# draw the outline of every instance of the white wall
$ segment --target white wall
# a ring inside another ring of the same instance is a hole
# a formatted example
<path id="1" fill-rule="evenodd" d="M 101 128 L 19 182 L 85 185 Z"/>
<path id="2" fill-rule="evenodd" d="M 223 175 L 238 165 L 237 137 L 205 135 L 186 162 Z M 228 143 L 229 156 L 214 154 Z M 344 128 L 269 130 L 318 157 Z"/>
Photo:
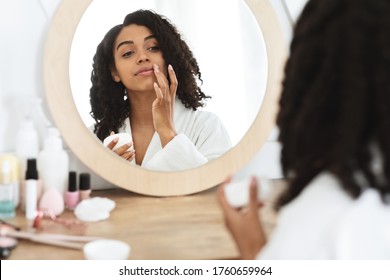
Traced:
<path id="1" fill-rule="evenodd" d="M 0 32 L 1 36 L 0 69 L 0 153 L 12 153 L 15 149 L 14 145 L 17 129 L 23 116 L 22 103 L 31 97 L 45 98 L 42 73 L 43 57 L 43 49 L 47 30 L 51 19 L 60 0 L 14 0 L 12 1 L 0 1 Z M 275 131 L 265 146 L 256 155 L 253 161 L 239 173 L 243 174 L 260 172 L 274 178 L 282 177 L 278 162 L 279 154 L 279 146 L 276 142 L 277 131 Z M 278 15 L 288 42 L 291 37 L 291 23 L 288 18 L 289 13 L 295 21 L 306 0 L 270 0 Z M 71 159 L 71 168 L 80 171 L 90 171 L 84 166 L 69 152 Z M 108 184 L 104 181 L 95 176 L 92 181 L 97 185 L 102 186 Z M 43 102 L 46 115 L 51 118 L 45 102 Z M 288 13 L 284 10 L 283 1 L 288 8 Z"/>
<path id="2" fill-rule="evenodd" d="M 45 10 L 42 6 L 40 1 L 22 0 L 14 1 L 0 1 L 0 28 L 2 37 L 1 40 L 0 65 L 0 132 L 2 137 L 0 139 L 0 152 L 11 151 L 14 149 L 13 144 L 16 133 L 15 127 L 18 126 L 22 113 L 18 101 L 28 98 L 30 96 L 43 96 L 43 82 L 41 70 L 42 64 L 43 47 L 45 32 L 48 26 L 48 17 Z"/>

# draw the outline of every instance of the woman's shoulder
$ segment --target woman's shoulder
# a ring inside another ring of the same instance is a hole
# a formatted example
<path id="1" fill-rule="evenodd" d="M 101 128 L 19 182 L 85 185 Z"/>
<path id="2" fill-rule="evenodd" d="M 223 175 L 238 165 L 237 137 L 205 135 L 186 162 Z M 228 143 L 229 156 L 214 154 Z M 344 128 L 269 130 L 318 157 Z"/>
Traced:
<path id="1" fill-rule="evenodd" d="M 311 209 L 311 211 L 318 209 L 318 212 L 325 208 L 325 209 L 331 206 L 335 209 L 338 207 L 343 207 L 348 204 L 352 202 L 353 199 L 343 190 L 342 185 L 338 178 L 328 172 L 324 172 L 316 176 L 303 190 L 300 195 L 287 205 L 283 207 L 281 213 L 285 212 L 304 211 L 304 209 Z"/>
<path id="2" fill-rule="evenodd" d="M 305 188 L 297 198 L 282 208 L 279 214 L 277 225 L 267 245 L 259 255 L 260 258 L 297 259 L 329 259 L 390 258 L 390 239 L 382 233 L 390 231 L 390 206 L 383 203 L 378 192 L 372 189 L 366 189 L 359 198 L 354 199 L 346 193 L 337 177 L 329 173 L 322 173 L 313 179 Z M 386 248 L 386 252 L 381 249 Z"/>
<path id="3" fill-rule="evenodd" d="M 336 257 L 339 259 L 390 259 L 390 205 L 383 202 L 381 197 L 378 191 L 368 187 L 354 202 L 344 214 L 337 231 L 336 239 Z"/>
<path id="4" fill-rule="evenodd" d="M 205 110 L 204 110 L 201 109 L 196 111 L 198 115 L 199 116 L 197 117 L 205 120 L 216 121 L 220 121 L 220 119 L 215 113 Z"/>

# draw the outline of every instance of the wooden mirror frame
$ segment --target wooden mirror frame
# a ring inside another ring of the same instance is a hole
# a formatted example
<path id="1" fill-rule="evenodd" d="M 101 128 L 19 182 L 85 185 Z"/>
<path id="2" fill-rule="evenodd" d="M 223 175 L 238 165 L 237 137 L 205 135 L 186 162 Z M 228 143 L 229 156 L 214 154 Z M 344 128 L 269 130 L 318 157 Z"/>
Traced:
<path id="1" fill-rule="evenodd" d="M 272 6 L 268 0 L 244 0 L 256 18 L 263 35 L 266 47 L 268 66 L 267 83 L 265 95 L 258 114 L 248 131 L 237 145 L 220 157 L 194 169 L 172 172 L 153 171 L 132 165 L 104 147 L 98 139 L 94 137 L 84 124 L 77 110 L 71 91 L 69 75 L 69 64 L 70 52 L 74 33 L 82 16 L 92 0 L 62 0 L 53 18 L 46 41 L 44 59 L 44 79 L 47 101 L 54 120 L 68 146 L 79 159 L 94 172 L 106 180 L 117 186 L 140 194 L 158 196 L 174 196 L 191 194 L 205 190 L 219 184 L 228 176 L 236 172 L 249 162 L 266 141 L 275 124 L 284 66 L 287 50 L 282 30 Z"/>

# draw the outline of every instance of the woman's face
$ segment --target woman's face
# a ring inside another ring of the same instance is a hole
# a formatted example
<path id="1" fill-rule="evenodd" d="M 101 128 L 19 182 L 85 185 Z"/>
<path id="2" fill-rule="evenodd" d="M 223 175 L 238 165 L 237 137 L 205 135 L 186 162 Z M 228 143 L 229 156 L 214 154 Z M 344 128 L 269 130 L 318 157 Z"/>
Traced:
<path id="1" fill-rule="evenodd" d="M 125 86 L 128 92 L 133 92 L 154 91 L 153 84 L 156 80 L 153 68 L 153 64 L 157 64 L 166 77 L 167 75 L 167 71 L 162 52 L 160 49 L 158 41 L 147 27 L 133 24 L 131 24 L 123 28 L 116 39 L 113 52 L 115 65 L 115 69 L 111 70 L 112 77 L 117 82 L 122 82 Z"/>

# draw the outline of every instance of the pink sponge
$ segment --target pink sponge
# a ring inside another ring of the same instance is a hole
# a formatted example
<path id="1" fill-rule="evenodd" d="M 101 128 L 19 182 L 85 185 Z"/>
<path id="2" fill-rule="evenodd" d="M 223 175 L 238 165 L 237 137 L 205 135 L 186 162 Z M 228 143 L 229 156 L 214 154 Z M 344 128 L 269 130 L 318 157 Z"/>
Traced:
<path id="1" fill-rule="evenodd" d="M 39 202 L 39 208 L 42 210 L 49 210 L 49 211 L 57 216 L 64 212 L 64 199 L 62 195 L 57 189 L 52 187 L 45 191 Z"/>

